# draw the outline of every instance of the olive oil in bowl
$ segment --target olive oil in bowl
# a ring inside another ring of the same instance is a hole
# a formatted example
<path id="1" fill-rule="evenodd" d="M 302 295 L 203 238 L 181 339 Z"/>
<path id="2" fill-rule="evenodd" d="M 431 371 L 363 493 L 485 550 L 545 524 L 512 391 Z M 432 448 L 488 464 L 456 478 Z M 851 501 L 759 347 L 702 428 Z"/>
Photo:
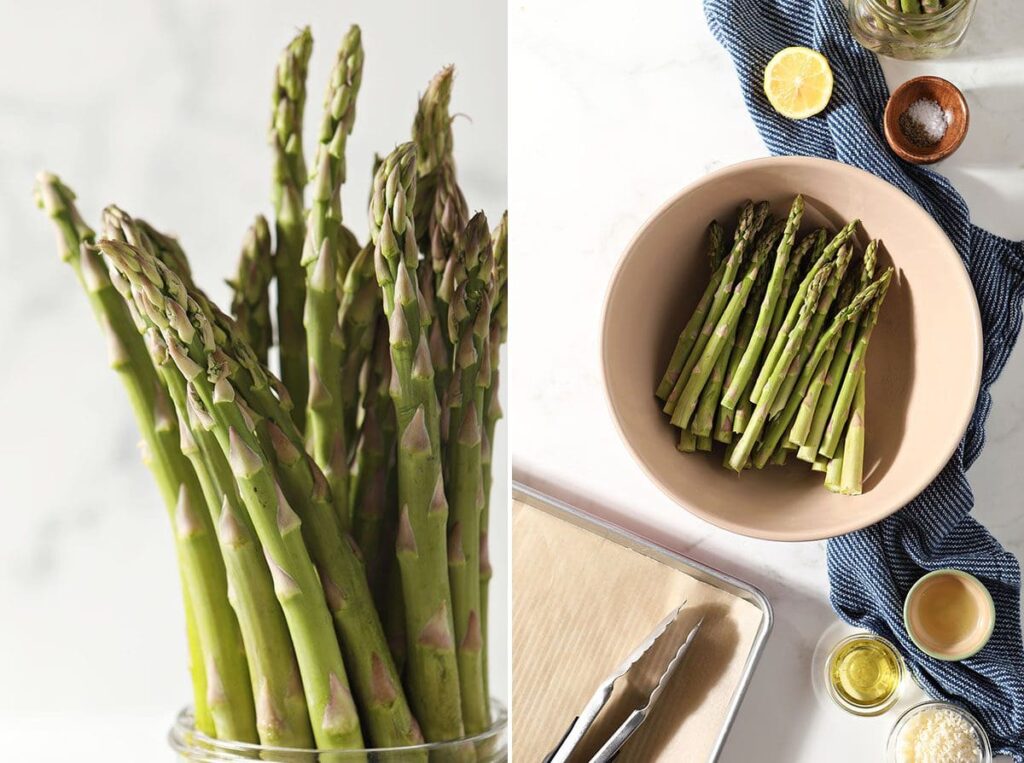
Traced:
<path id="1" fill-rule="evenodd" d="M 830 696 L 840 707 L 856 715 L 868 716 L 881 714 L 892 707 L 899 699 L 904 672 L 903 660 L 890 642 L 874 634 L 862 633 L 850 636 L 838 643 L 829 656 L 826 668 L 826 683 Z"/>

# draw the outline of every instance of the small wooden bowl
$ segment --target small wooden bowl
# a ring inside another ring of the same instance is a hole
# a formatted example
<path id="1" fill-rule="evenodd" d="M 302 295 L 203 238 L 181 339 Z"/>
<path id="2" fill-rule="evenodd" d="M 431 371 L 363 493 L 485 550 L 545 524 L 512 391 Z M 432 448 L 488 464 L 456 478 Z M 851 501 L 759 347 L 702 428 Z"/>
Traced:
<path id="1" fill-rule="evenodd" d="M 884 114 L 884 133 L 890 147 L 902 159 L 913 164 L 932 164 L 948 157 L 960 147 L 968 130 L 970 118 L 968 105 L 962 92 L 949 81 L 935 76 L 920 76 L 907 81 L 897 88 L 888 100 Z M 936 102 L 949 116 L 947 128 L 943 138 L 934 144 L 926 146 L 918 146 L 905 135 L 899 123 L 902 114 L 919 99 L 929 99 Z"/>

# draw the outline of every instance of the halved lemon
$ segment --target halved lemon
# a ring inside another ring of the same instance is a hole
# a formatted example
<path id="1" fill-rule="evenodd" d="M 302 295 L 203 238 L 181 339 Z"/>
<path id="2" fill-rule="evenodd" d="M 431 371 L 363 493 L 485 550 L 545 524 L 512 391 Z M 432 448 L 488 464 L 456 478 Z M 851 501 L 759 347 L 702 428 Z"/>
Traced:
<path id="1" fill-rule="evenodd" d="M 833 89 L 833 75 L 827 59 L 817 51 L 804 47 L 790 47 L 782 50 L 771 59 L 764 72 L 764 91 L 771 105 L 782 115 L 792 119 L 803 119 L 819 113 L 828 105 Z"/>

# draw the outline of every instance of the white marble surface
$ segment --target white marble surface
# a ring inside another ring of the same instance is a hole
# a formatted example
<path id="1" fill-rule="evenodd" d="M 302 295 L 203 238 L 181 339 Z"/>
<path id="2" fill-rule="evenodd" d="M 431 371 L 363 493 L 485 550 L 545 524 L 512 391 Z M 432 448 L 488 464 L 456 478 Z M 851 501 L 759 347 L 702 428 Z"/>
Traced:
<path id="1" fill-rule="evenodd" d="M 367 58 L 359 114 L 349 148 L 346 217 L 364 235 L 371 157 L 408 138 L 418 95 L 436 70 L 451 61 L 459 70 L 452 108 L 469 116 L 455 122 L 460 177 L 472 207 L 484 209 L 495 221 L 506 205 L 506 14 L 502 5 L 450 0 L 440 4 L 351 2 L 207 2 L 188 0 L 35 3 L 0 1 L 0 344 L 4 359 L 0 380 L 0 415 L 5 433 L 0 472 L 4 493 L 0 558 L 0 759 L 15 761 L 96 761 L 132 763 L 172 759 L 164 736 L 176 711 L 189 699 L 180 601 L 167 520 L 150 476 L 138 461 L 133 421 L 88 308 L 70 272 L 57 258 L 49 222 L 31 203 L 32 177 L 43 167 L 58 172 L 79 192 L 82 210 L 92 219 L 112 200 L 178 233 L 190 252 L 200 281 L 220 300 L 228 293 L 220 280 L 232 272 L 242 232 L 257 211 L 269 212 L 270 155 L 265 143 L 273 65 L 295 28 L 310 22 L 316 40 L 307 125 L 316 129 L 325 82 L 337 43 L 351 21 L 362 25 Z M 505 632 L 507 579 L 499 573 L 495 585 L 495 632 Z M 506 697 L 507 645 L 497 638 L 493 687 Z M 494 541 L 496 570 L 507 569 L 501 521 Z M 497 493 L 504 494 L 507 459 L 499 447 Z"/>
<path id="2" fill-rule="evenodd" d="M 599 331 L 603 296 L 612 269 L 631 236 L 653 210 L 684 185 L 717 167 L 767 154 L 745 110 L 731 62 L 707 30 L 699 1 L 661 0 L 631 4 L 563 0 L 559 3 L 522 1 L 510 5 L 511 204 L 516 218 L 513 234 L 521 258 L 514 274 L 512 434 L 513 474 L 597 514 L 753 582 L 767 593 L 775 606 L 776 628 L 722 757 L 725 763 L 861 762 L 878 760 L 892 717 L 873 721 L 852 718 L 819 703 L 811 690 L 810 657 L 822 632 L 837 621 L 828 605 L 823 543 L 775 544 L 733 536 L 689 516 L 650 484 L 619 441 L 604 401 L 599 364 Z M 1024 22 L 1024 6 L 1012 0 L 983 1 L 963 50 L 952 60 L 928 64 L 884 63 L 891 85 L 923 72 L 944 75 L 965 89 L 972 111 L 972 129 L 959 153 L 939 167 L 964 192 L 978 222 L 1005 236 L 1024 239 L 1024 139 L 1019 128 L 1024 118 L 1024 47 L 1018 33 Z M 1018 556 L 1024 553 L 1024 526 L 1019 509 L 1024 477 L 1019 464 L 1024 442 L 1024 352 L 1018 350 L 996 388 L 987 449 L 970 474 L 978 497 L 975 513 Z"/>

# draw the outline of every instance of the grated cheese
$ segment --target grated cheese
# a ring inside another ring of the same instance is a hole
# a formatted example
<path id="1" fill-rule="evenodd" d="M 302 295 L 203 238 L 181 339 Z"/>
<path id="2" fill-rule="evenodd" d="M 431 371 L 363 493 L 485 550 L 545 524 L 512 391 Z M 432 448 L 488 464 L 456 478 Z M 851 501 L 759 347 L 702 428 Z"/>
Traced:
<path id="1" fill-rule="evenodd" d="M 911 716 L 899 733 L 897 744 L 897 758 L 900 763 L 977 763 L 981 758 L 981 748 L 974 727 L 959 713 L 948 708 L 935 707 L 925 709 Z"/>

